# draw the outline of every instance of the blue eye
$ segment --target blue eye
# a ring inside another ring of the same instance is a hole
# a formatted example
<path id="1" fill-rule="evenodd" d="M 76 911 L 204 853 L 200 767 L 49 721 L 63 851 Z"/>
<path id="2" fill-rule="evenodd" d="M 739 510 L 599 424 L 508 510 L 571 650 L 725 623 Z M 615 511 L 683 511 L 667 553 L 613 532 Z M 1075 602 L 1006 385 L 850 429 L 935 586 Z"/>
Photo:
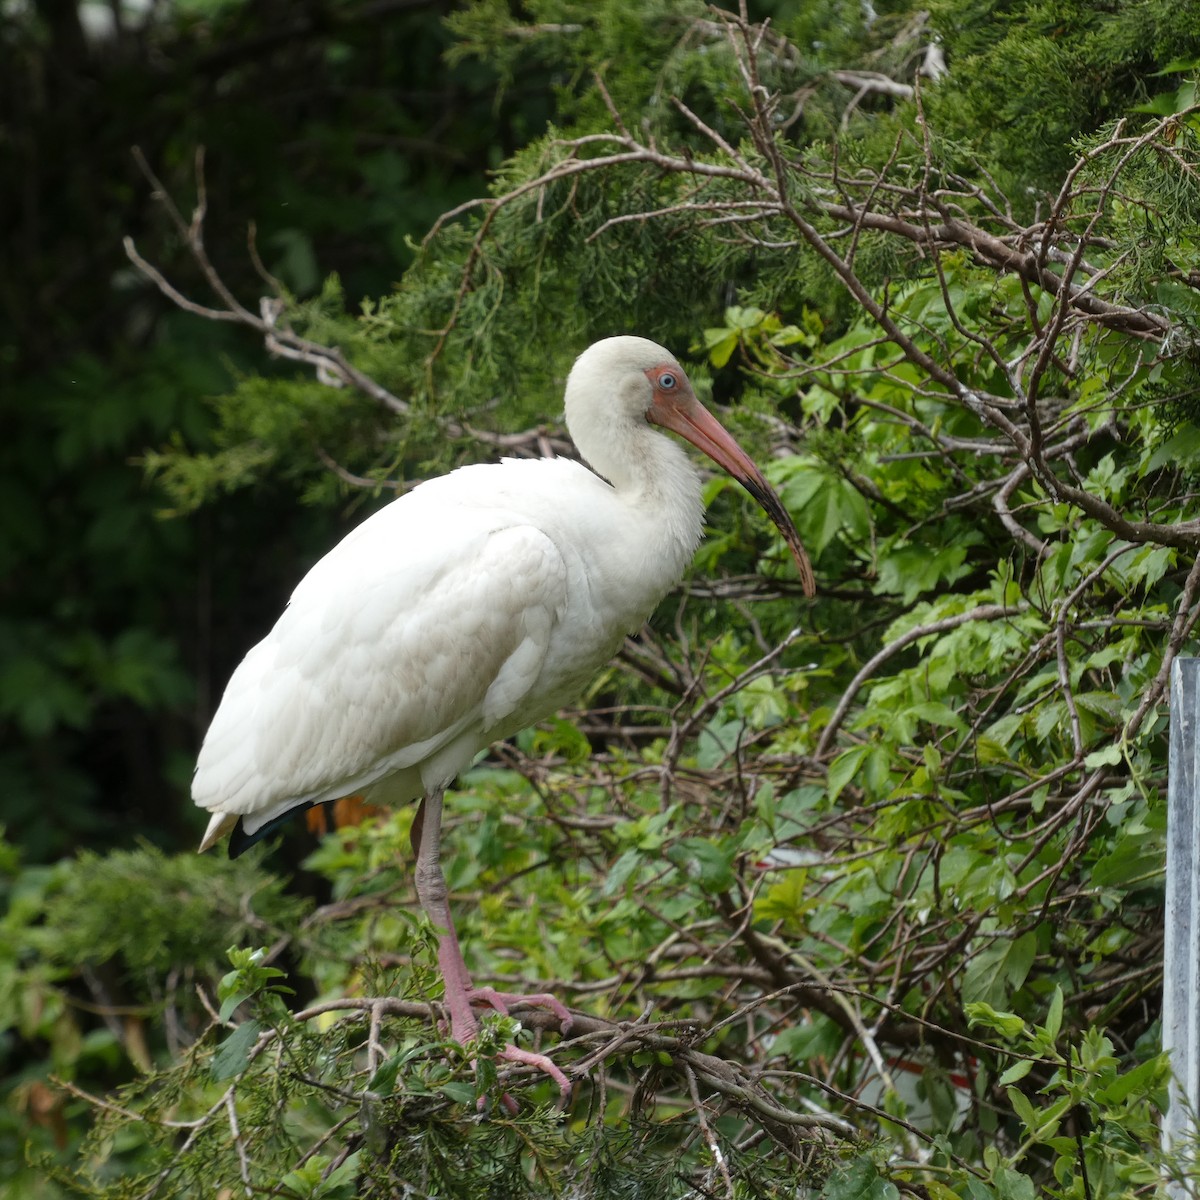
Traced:
<path id="1" fill-rule="evenodd" d="M 673 390 L 677 384 L 676 376 L 672 373 L 668 372 L 663 372 L 658 379 L 658 386 L 664 390 Z"/>

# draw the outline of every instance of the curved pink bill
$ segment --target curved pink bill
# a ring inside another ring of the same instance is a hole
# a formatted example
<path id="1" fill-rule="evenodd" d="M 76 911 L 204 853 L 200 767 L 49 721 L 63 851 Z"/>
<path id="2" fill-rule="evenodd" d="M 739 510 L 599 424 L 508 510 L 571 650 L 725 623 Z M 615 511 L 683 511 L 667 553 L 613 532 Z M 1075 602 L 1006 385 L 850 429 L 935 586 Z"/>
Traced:
<path id="1" fill-rule="evenodd" d="M 795 561 L 804 595 L 815 596 L 816 586 L 812 566 L 792 520 L 778 496 L 758 467 L 723 426 L 695 398 L 686 386 L 670 393 L 656 387 L 653 401 L 646 415 L 648 420 L 680 435 L 703 452 L 732 476 L 752 495 L 780 531 Z"/>

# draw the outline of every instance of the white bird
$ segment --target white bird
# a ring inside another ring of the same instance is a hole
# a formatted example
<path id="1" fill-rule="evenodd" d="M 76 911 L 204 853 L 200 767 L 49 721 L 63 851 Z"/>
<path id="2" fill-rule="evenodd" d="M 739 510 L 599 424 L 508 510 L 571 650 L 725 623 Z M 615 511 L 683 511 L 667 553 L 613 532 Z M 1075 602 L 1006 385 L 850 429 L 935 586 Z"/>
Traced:
<path id="1" fill-rule="evenodd" d="M 682 447 L 653 426 L 677 432 L 733 475 L 749 490 L 784 534 L 808 596 L 815 590 L 811 568 L 792 521 L 759 469 L 698 401 L 680 364 L 662 347 L 639 337 L 613 337 L 594 344 L 577 359 L 565 386 L 566 425 L 588 467 L 566 459 L 512 460 L 464 467 L 419 485 L 364 521 L 309 571 L 274 627 L 233 673 L 199 753 L 191 794 L 196 804 L 212 813 L 201 851 L 231 832 L 230 855 L 236 855 L 296 811 L 357 793 L 373 803 L 401 804 L 422 797 L 412 833 L 417 897 L 436 930 L 452 1038 L 465 1045 L 478 1034 L 473 1003 L 504 1010 L 518 999 L 543 1004 L 569 1024 L 569 1012 L 550 995 L 519 997 L 473 988 L 454 931 L 439 857 L 442 793 L 482 750 L 552 713 L 578 694 L 681 577 L 703 534 L 701 478 Z M 549 1059 L 508 1046 L 500 1058 L 537 1065 L 567 1091 L 567 1080 Z"/>

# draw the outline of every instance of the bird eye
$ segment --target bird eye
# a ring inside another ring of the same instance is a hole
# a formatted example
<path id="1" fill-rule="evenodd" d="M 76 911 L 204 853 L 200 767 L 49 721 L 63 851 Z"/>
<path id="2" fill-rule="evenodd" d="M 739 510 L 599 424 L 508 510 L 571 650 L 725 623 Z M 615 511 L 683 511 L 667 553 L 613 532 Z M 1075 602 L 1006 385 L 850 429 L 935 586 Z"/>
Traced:
<path id="1" fill-rule="evenodd" d="M 677 385 L 677 378 L 672 372 L 664 372 L 658 376 L 658 386 L 664 390 L 673 390 Z"/>

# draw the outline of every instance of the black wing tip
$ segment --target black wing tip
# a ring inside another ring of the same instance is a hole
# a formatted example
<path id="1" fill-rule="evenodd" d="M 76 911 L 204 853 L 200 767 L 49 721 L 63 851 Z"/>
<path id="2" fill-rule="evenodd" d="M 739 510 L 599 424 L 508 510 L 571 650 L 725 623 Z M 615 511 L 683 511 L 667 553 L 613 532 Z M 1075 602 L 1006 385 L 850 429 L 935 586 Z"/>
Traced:
<path id="1" fill-rule="evenodd" d="M 294 817 L 317 805 L 311 802 L 290 809 L 269 821 L 252 833 L 248 833 L 244 826 L 244 818 L 240 817 L 230 834 L 228 844 L 228 858 L 236 859 L 251 847 L 272 835 Z"/>
<path id="2" fill-rule="evenodd" d="M 244 828 L 243 821 L 240 817 L 230 834 L 227 845 L 228 856 L 231 860 L 237 858 L 267 834 L 267 827 L 252 835 L 247 834 Z"/>

